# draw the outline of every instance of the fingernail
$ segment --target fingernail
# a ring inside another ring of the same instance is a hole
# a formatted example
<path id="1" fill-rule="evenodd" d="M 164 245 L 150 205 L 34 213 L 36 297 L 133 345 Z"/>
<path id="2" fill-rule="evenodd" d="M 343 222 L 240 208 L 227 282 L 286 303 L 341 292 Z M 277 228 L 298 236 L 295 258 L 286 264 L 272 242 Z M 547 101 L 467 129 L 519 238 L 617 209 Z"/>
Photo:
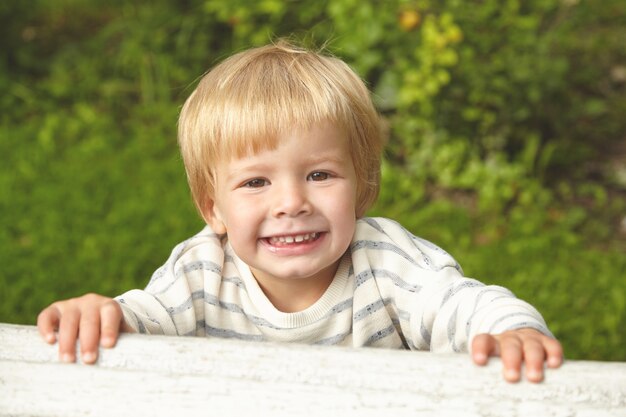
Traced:
<path id="1" fill-rule="evenodd" d="M 548 360 L 548 366 L 551 367 L 557 367 L 561 364 L 561 360 L 559 358 L 555 357 L 549 357 Z"/>
<path id="2" fill-rule="evenodd" d="M 109 337 L 103 337 L 101 340 L 101 345 L 104 347 L 109 347 L 113 346 L 114 340 L 113 338 Z"/>
<path id="3" fill-rule="evenodd" d="M 542 374 L 536 370 L 529 370 L 527 373 L 527 377 L 529 380 L 536 381 L 540 381 L 542 378 Z"/>
<path id="4" fill-rule="evenodd" d="M 474 356 L 474 360 L 479 363 L 485 363 L 487 360 L 487 355 L 486 355 L 483 353 L 475 353 Z"/>
<path id="5" fill-rule="evenodd" d="M 46 342 L 51 344 L 55 342 L 55 337 L 53 333 L 48 333 L 50 334 L 45 335 L 45 338 Z"/>
<path id="6" fill-rule="evenodd" d="M 74 362 L 74 356 L 66 353 L 61 356 L 61 361 L 65 363 L 70 363 Z"/>
<path id="7" fill-rule="evenodd" d="M 519 372 L 515 370 L 511 369 L 509 369 L 504 371 L 504 375 L 507 380 L 513 382 L 518 380 L 519 378 Z"/>
<path id="8" fill-rule="evenodd" d="M 86 352 L 82 354 L 82 361 L 85 363 L 94 363 L 96 359 L 96 356 L 94 352 Z"/>

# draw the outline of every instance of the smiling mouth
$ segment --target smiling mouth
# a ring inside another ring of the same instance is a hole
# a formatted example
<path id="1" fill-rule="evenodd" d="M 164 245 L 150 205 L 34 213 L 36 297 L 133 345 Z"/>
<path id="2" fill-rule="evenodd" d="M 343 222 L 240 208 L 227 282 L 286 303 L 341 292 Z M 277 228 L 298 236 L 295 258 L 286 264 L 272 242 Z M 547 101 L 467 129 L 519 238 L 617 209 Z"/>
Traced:
<path id="1" fill-rule="evenodd" d="M 296 235 L 280 236 L 276 236 L 270 237 L 266 239 L 271 245 L 281 246 L 282 245 L 292 245 L 302 243 L 306 243 L 311 242 L 316 240 L 320 237 L 320 233 L 314 232 L 316 233 L 309 233 Z"/>

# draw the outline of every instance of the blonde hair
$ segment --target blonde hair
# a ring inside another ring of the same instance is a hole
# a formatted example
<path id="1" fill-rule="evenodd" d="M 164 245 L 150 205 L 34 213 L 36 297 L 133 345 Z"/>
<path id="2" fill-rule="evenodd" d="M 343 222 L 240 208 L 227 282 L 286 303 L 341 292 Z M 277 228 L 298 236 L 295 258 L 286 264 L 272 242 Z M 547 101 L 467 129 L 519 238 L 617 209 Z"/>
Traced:
<path id="1" fill-rule="evenodd" d="M 361 79 L 340 59 L 298 47 L 284 41 L 234 54 L 205 75 L 183 106 L 179 119 L 178 138 L 194 202 L 201 213 L 213 199 L 215 190 L 215 162 L 241 157 L 261 151 L 276 149 L 280 132 L 287 132 L 297 127 L 307 129 L 320 122 L 328 121 L 344 131 L 348 138 L 357 178 L 357 216 L 362 216 L 378 196 L 382 142 L 379 116 L 372 103 L 369 92 Z"/>

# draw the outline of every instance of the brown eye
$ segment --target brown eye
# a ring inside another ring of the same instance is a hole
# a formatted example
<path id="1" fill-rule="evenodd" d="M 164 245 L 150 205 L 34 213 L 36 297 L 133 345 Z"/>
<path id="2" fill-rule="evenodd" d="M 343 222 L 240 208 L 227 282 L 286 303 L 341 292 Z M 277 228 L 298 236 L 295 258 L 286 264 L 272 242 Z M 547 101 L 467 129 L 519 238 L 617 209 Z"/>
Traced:
<path id="1" fill-rule="evenodd" d="M 310 174 L 309 173 L 308 179 L 312 181 L 322 181 L 327 180 L 330 176 L 328 173 L 324 172 L 314 172 Z"/>
<path id="2" fill-rule="evenodd" d="M 248 188 L 260 188 L 266 185 L 267 181 L 263 179 L 259 178 L 255 178 L 243 184 L 243 187 Z"/>

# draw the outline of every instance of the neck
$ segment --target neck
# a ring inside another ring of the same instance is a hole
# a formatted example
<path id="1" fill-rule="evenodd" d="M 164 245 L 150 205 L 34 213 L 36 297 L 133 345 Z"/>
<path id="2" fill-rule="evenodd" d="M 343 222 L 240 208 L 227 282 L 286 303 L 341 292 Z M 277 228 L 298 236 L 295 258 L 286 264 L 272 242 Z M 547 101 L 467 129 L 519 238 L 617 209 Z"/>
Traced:
<path id="1" fill-rule="evenodd" d="M 282 312 L 291 313 L 302 311 L 311 306 L 321 298 L 332 282 L 340 262 L 337 262 L 314 276 L 306 278 L 290 279 L 285 279 L 268 276 L 260 271 L 252 270 L 254 276 L 263 292 L 276 309 Z"/>

